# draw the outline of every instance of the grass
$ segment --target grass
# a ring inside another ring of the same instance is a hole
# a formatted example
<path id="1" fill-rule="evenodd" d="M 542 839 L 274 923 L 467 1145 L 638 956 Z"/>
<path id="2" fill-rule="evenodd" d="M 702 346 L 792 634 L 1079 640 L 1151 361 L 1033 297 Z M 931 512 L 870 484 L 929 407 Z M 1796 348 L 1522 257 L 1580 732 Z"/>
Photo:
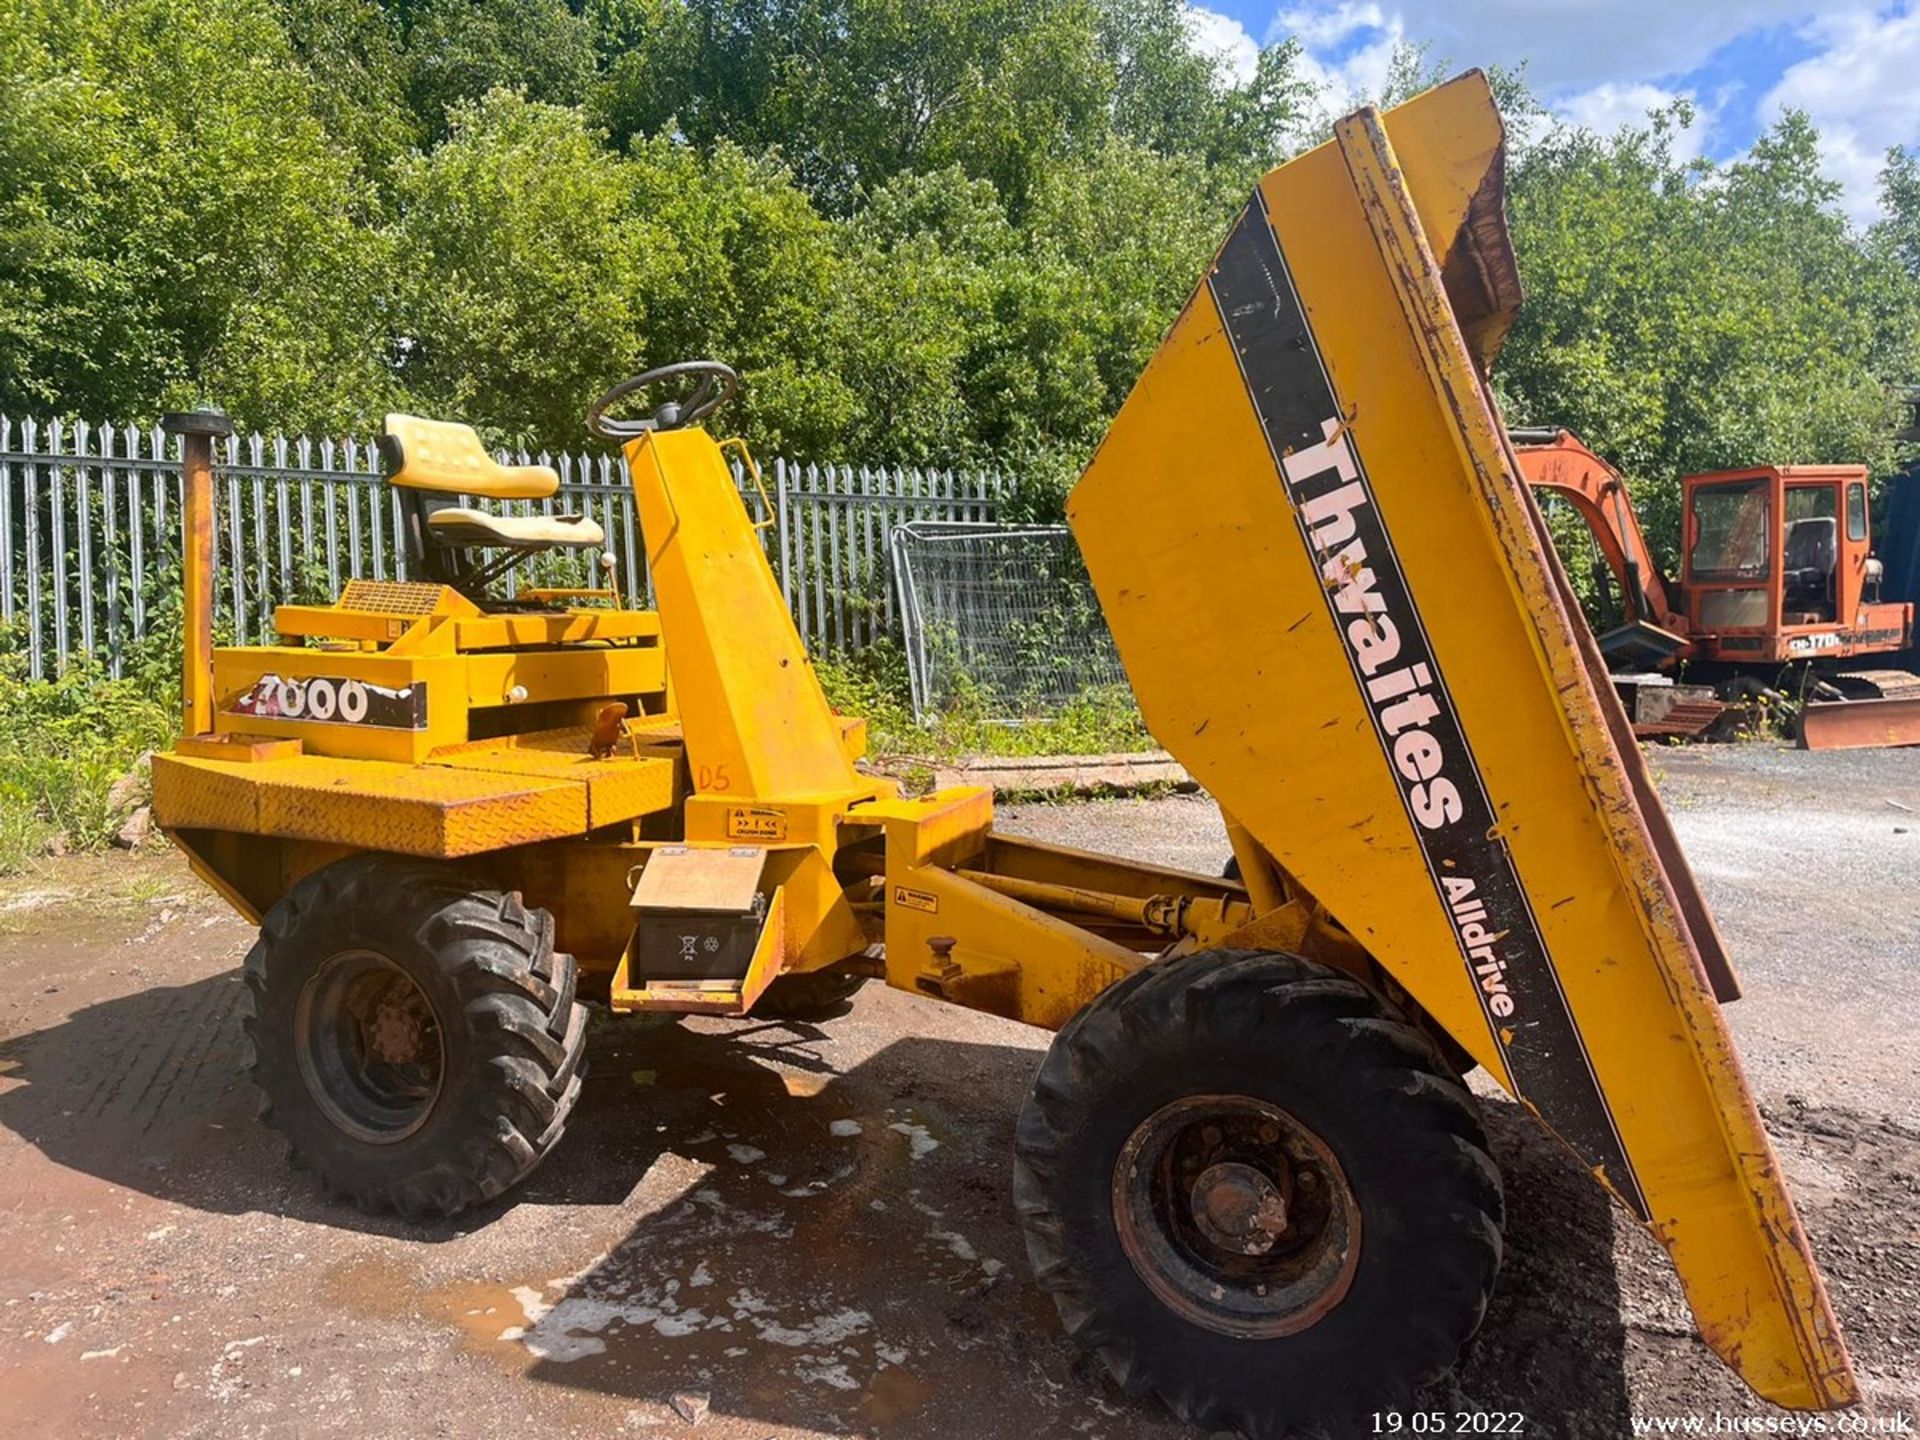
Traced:
<path id="1" fill-rule="evenodd" d="M 173 648 L 160 636 L 131 660 L 127 678 L 111 680 L 99 666 L 75 663 L 53 681 L 34 681 L 28 677 L 27 657 L 5 632 L 0 632 L 0 874 L 14 873 L 57 841 L 73 851 L 99 850 L 109 844 L 130 809 L 148 800 L 147 777 L 136 771 L 141 755 L 169 743 L 177 728 L 177 679 L 161 657 Z M 118 782 L 130 775 L 137 777 L 132 795 L 110 798 Z"/>
<path id="2" fill-rule="evenodd" d="M 1136 753 L 1159 748 L 1145 728 L 1133 698 L 1126 690 L 1088 692 L 1057 713 L 1012 723 L 990 716 L 981 704 L 964 698 L 930 725 L 914 722 L 904 661 L 897 647 L 880 643 L 854 657 L 820 660 L 816 666 L 830 702 L 841 712 L 868 719 L 870 755 L 944 761 L 967 757 Z"/>

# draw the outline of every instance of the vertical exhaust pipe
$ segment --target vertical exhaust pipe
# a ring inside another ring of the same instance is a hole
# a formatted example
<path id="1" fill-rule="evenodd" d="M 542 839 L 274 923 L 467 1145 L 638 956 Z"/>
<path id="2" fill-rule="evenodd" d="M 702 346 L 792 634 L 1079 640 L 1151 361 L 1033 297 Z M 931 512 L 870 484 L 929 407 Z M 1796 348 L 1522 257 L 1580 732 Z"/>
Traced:
<path id="1" fill-rule="evenodd" d="M 183 632 L 182 705 L 184 733 L 189 737 L 210 734 L 213 728 L 214 501 L 211 471 L 213 440 L 232 436 L 233 424 L 226 415 L 206 407 L 192 411 L 167 413 L 161 421 L 164 432 L 181 438 L 183 469 Z"/>

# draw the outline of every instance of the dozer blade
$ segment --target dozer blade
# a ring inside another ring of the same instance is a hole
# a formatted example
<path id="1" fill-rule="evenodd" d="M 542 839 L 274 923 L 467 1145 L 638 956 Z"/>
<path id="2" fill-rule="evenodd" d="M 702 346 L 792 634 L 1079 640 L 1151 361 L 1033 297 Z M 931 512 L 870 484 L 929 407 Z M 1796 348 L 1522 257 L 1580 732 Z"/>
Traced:
<path id="1" fill-rule="evenodd" d="M 1762 1396 L 1790 1407 L 1835 1407 L 1856 1398 L 1846 1350 L 1712 991 L 1707 965 L 1721 960 L 1710 917 L 1661 812 L 1620 709 L 1549 558 L 1484 378 L 1521 298 L 1503 211 L 1503 134 L 1487 83 L 1476 71 L 1384 115 L 1368 109 L 1339 123 L 1333 140 L 1267 175 L 1069 498 L 1070 519 L 1152 731 L 1285 868 L 1669 1248 L 1706 1341 Z"/>
<path id="2" fill-rule="evenodd" d="M 1920 745 L 1920 697 L 1904 697 L 1808 703 L 1802 709 L 1796 734 L 1801 749 L 1826 750 Z"/>

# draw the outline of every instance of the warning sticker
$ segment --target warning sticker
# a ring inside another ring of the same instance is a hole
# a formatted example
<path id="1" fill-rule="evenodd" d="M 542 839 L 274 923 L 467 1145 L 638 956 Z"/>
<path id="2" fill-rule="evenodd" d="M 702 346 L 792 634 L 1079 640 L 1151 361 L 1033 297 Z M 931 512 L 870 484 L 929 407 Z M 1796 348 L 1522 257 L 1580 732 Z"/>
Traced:
<path id="1" fill-rule="evenodd" d="M 939 898 L 932 893 L 914 889 L 901 885 L 895 885 L 893 894 L 894 902 L 903 907 L 927 913 L 937 913 L 939 909 Z"/>
<path id="2" fill-rule="evenodd" d="M 726 832 L 730 838 L 774 842 L 785 841 L 788 831 L 786 811 L 775 808 L 740 806 L 727 809 Z"/>

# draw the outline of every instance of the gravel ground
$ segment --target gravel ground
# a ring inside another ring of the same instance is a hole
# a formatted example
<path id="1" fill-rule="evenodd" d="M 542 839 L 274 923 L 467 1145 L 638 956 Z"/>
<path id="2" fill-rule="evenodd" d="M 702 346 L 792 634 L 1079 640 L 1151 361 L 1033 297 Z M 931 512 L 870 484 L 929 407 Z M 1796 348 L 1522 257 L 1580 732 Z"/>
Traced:
<path id="1" fill-rule="evenodd" d="M 598 1027 L 587 1091 L 565 1146 L 516 1194 L 459 1222 L 419 1227 L 365 1218 L 324 1201 L 256 1122 L 240 1063 L 235 967 L 250 934 L 167 857 L 63 860 L 0 890 L 0 1390 L 17 1433 L 151 1436 L 618 1435 L 816 1436 L 1173 1437 L 1186 1433 L 1151 1406 L 1125 1401 L 1065 1345 L 1048 1302 L 1029 1282 L 1006 1191 L 1011 1124 L 1045 1036 L 870 986 L 845 1017 L 820 1027 L 708 1022 L 664 1029 L 622 1020 Z M 1913 1038 L 1920 981 L 1920 757 L 1900 751 L 1818 755 L 1749 747 L 1662 751 L 1655 765 L 1680 835 L 1714 905 L 1749 992 L 1729 1013 L 1851 1342 L 1873 1415 L 1920 1412 L 1920 1067 Z M 1484 1329 L 1435 1407 L 1523 1411 L 1534 1435 L 1630 1434 L 1632 1415 L 1768 1413 L 1697 1342 L 1665 1257 L 1506 1101 L 1487 1096 L 1489 1127 L 1510 1188 L 1509 1256 Z M 1009 829 L 1212 871 L 1226 852 L 1216 812 L 1199 798 L 1005 809 Z"/>

